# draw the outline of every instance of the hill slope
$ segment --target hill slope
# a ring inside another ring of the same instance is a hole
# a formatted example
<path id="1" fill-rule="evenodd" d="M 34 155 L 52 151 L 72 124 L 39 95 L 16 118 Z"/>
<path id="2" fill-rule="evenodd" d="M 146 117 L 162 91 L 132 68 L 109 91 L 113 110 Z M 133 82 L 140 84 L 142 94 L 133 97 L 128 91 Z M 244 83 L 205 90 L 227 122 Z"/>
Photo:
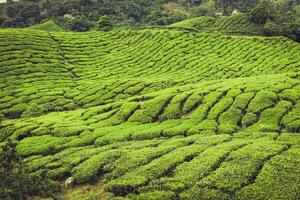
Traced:
<path id="1" fill-rule="evenodd" d="M 56 21 L 50 20 L 49 20 L 45 22 L 40 24 L 35 25 L 30 27 L 30 29 L 40 30 L 49 31 L 64 31 L 64 29 L 59 26 L 54 22 Z"/>
<path id="2" fill-rule="evenodd" d="M 180 27 L 195 28 L 202 31 L 216 31 L 224 33 L 236 34 L 257 35 L 263 35 L 263 25 L 261 25 L 254 23 L 249 20 L 249 16 L 246 14 L 240 14 L 236 15 L 218 18 L 210 17 L 198 17 L 186 20 L 169 25 L 171 27 Z"/>
<path id="3" fill-rule="evenodd" d="M 299 171 L 300 161 L 300 80 L 299 76 L 300 56 L 300 45 L 285 38 L 244 37 L 161 29 L 153 30 L 149 29 L 106 32 L 71 33 L 47 32 L 36 30 L 6 29 L 0 31 L 0 66 L 1 88 L 0 107 L 5 119 L 1 124 L 1 143 L 9 138 L 18 141 L 17 150 L 32 173 L 46 168 L 55 180 L 65 180 L 72 176 L 77 184 L 89 184 L 95 180 L 102 180 L 107 192 L 118 199 L 202 199 L 298 199 L 300 183 Z"/>
<path id="4" fill-rule="evenodd" d="M 2 99 L 0 107 L 6 118 L 16 118 L 21 116 L 31 104 L 37 104 L 43 107 L 41 112 L 81 109 L 113 102 L 117 99 L 125 99 L 136 95 L 143 94 L 174 86 L 195 83 L 206 80 L 226 79 L 240 77 L 248 77 L 266 74 L 293 73 L 298 71 L 299 63 L 299 45 L 284 38 L 265 38 L 233 37 L 204 33 L 189 33 L 180 31 L 147 30 L 133 31 L 124 31 L 108 33 L 91 32 L 83 34 L 77 33 L 50 33 L 32 30 L 1 30 L 1 79 Z"/>

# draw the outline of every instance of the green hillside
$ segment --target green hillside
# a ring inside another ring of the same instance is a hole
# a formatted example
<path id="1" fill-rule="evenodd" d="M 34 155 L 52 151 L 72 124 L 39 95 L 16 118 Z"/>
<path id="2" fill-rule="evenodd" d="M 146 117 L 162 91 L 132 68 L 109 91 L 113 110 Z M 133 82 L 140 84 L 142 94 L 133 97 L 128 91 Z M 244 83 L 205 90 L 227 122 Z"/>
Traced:
<path id="1" fill-rule="evenodd" d="M 91 32 L 83 34 L 77 33 L 50 33 L 32 30 L 8 30 L 1 30 L 1 86 L 2 92 L 0 108 L 6 118 L 17 118 L 29 113 L 31 104 L 37 104 L 42 108 L 37 110 L 40 113 L 93 107 L 144 94 L 175 86 L 196 83 L 207 80 L 229 79 L 239 77 L 248 77 L 261 75 L 298 72 L 299 62 L 299 44 L 283 38 L 235 37 L 204 33 L 192 33 L 180 31 L 148 30 L 133 30 L 108 33 L 102 32 Z"/>
<path id="2" fill-rule="evenodd" d="M 216 31 L 226 33 L 236 34 L 257 35 L 263 35 L 263 25 L 261 25 L 251 22 L 248 15 L 244 14 L 240 14 L 236 15 L 219 18 L 211 17 L 198 17 L 171 24 L 170 27 L 178 27 L 195 28 L 202 31 Z"/>
<path id="3" fill-rule="evenodd" d="M 35 25 L 30 27 L 30 29 L 40 30 L 49 31 L 64 31 L 64 29 L 60 27 L 52 20 L 49 20 L 45 22 L 40 24 Z"/>
<path id="4" fill-rule="evenodd" d="M 75 188 L 64 190 L 63 196 L 68 199 L 175 199 L 299 199 L 300 177 L 300 44 L 283 37 L 269 37 L 229 36 L 218 33 L 192 32 L 185 30 L 153 29 L 77 33 L 71 32 L 49 32 L 31 29 L 0 29 L 0 109 L 3 120 L 0 125 L 0 147 L 9 139 L 17 141 L 16 151 L 33 175 L 45 169 L 54 180 L 63 182 L 70 177 L 74 178 Z M 200 18 L 213 27 L 226 22 L 214 22 L 209 18 Z M 93 189 L 84 190 L 71 196 L 72 191 L 79 190 L 82 185 Z M 96 197 L 98 190 L 103 191 Z M 239 25 L 227 25 L 234 28 Z"/>

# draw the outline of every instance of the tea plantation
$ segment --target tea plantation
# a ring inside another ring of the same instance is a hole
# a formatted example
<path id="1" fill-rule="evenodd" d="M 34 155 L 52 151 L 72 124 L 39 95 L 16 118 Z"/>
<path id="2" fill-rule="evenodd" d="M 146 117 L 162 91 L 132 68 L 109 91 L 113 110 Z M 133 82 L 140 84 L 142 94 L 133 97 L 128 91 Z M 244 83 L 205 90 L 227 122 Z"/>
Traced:
<path id="1" fill-rule="evenodd" d="M 263 25 L 252 22 L 247 14 L 238 14 L 236 15 L 235 15 L 219 18 L 203 16 L 190 19 L 182 21 L 169 25 L 169 27 L 177 27 L 194 28 L 200 30 L 211 31 L 215 31 L 222 32 L 228 34 L 234 34 L 259 35 L 263 35 Z"/>
<path id="2" fill-rule="evenodd" d="M 107 198 L 119 200 L 132 199 L 175 200 L 196 199 L 243 199 L 300 200 L 300 44 L 283 37 L 266 38 L 262 37 L 230 36 L 219 33 L 197 32 L 182 29 L 154 28 L 136 30 L 132 29 L 107 32 L 88 32 L 84 33 L 62 32 L 49 32 L 32 29 L 0 29 L 0 107 L 2 119 L 0 127 L 0 147 L 9 139 L 17 141 L 16 151 L 32 174 L 46 169 L 54 180 L 63 182 L 71 176 L 74 180 L 75 187 L 103 183 Z M 85 199 L 84 194 L 79 198 L 74 196 L 70 199 Z"/>

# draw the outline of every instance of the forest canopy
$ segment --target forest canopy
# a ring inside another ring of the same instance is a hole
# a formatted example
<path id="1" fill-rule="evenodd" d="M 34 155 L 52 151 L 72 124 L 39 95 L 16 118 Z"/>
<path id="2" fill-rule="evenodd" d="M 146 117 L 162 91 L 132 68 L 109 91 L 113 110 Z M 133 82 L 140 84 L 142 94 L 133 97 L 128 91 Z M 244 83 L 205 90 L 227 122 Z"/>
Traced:
<path id="1" fill-rule="evenodd" d="M 283 35 L 288 36 L 294 39 L 299 38 L 300 6 L 300 0 L 172 0 L 115 0 L 111 1 L 105 0 L 21 0 L 17 1 L 11 0 L 7 0 L 7 3 L 0 3 L 0 27 L 26 27 L 42 23 L 49 20 L 54 20 L 58 25 L 66 30 L 77 31 L 87 31 L 92 29 L 105 30 L 110 30 L 114 27 L 134 27 L 150 25 L 158 25 L 160 26 L 167 25 L 190 18 L 201 16 L 221 17 L 228 16 L 238 13 L 245 13 L 249 15 L 251 20 L 256 23 L 265 25 L 265 35 Z M 103 18 L 105 20 L 103 29 L 99 24 L 103 24 Z"/>

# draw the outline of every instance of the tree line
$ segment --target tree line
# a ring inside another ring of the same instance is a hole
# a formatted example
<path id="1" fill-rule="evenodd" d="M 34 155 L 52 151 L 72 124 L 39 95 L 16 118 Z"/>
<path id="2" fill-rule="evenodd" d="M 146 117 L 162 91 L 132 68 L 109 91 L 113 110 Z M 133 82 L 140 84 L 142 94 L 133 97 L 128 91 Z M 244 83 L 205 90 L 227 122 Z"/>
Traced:
<path id="1" fill-rule="evenodd" d="M 0 4 L 0 27 L 27 27 L 50 19 L 54 19 L 58 25 L 67 30 L 76 31 L 87 31 L 94 28 L 109 30 L 115 27 L 132 27 L 150 25 L 167 25 L 189 18 L 200 16 L 215 16 L 219 14 L 223 16 L 228 16 L 235 12 L 247 13 L 252 21 L 263 26 L 265 35 L 283 35 L 299 41 L 300 24 L 300 0 L 285 0 L 281 1 L 271 0 L 155 0 L 151 1 L 147 0 L 21 0 L 17 1 L 11 0 L 7 0 L 7 3 Z M 171 4 L 171 9 L 166 8 L 168 4 Z"/>

